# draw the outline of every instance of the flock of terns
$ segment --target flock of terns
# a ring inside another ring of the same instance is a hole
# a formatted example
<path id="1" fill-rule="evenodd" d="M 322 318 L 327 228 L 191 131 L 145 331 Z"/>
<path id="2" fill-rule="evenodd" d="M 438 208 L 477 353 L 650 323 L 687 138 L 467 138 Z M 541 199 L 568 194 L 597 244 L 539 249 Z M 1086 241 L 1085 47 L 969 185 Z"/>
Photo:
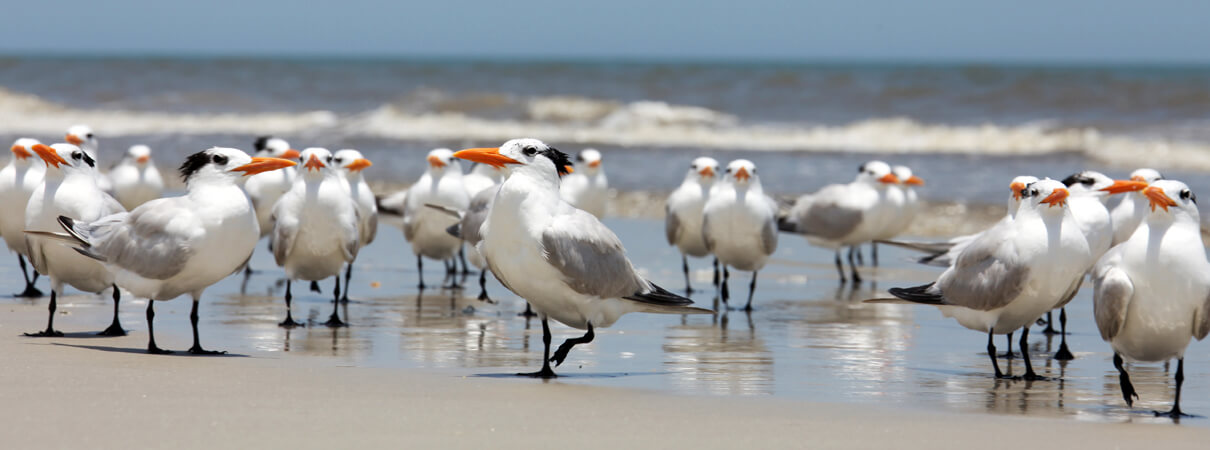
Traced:
<path id="1" fill-rule="evenodd" d="M 536 139 L 512 139 L 499 147 L 430 151 L 426 173 L 408 189 L 376 198 L 360 173 L 372 164 L 355 150 L 293 149 L 282 138 L 262 137 L 255 142 L 256 157 L 234 148 L 213 148 L 190 155 L 179 168 L 187 190 L 181 196 L 161 198 L 164 183 L 145 146 L 134 146 L 106 176 L 98 170 L 96 137 L 86 126 L 73 126 L 63 142 L 47 146 L 25 137 L 12 144 L 13 161 L 0 172 L 0 233 L 17 256 L 27 283 L 23 296 L 42 296 L 34 284 L 41 274 L 51 278 L 48 328 L 27 336 L 62 336 L 54 327 L 56 300 L 66 283 L 84 292 L 112 292 L 114 321 L 102 334 L 124 335 L 117 313 L 122 290 L 147 300 L 148 352 L 165 353 L 153 339 L 154 303 L 187 294 L 192 298 L 193 353 L 209 353 L 198 342 L 198 304 L 205 288 L 234 273 L 245 270 L 257 243 L 266 235 L 275 260 L 287 275 L 285 327 L 301 326 L 290 313 L 292 281 L 336 280 L 332 303 L 347 302 L 349 281 L 358 250 L 374 241 L 379 217 L 402 228 L 421 268 L 425 258 L 444 261 L 449 287 L 455 287 L 459 255 L 480 269 L 481 300 L 491 301 L 484 286 L 488 271 L 535 310 L 543 325 L 544 356 L 541 371 L 521 375 L 550 378 L 574 346 L 593 341 L 595 327 L 608 327 L 626 313 L 715 314 L 643 278 L 627 257 L 620 239 L 600 221 L 610 195 L 599 152 L 587 149 L 572 157 Z M 667 198 L 666 237 L 681 253 L 687 291 L 692 293 L 688 257 L 714 257 L 715 286 L 728 304 L 730 269 L 753 272 L 744 310 L 751 310 L 757 275 L 776 248 L 779 232 L 801 235 L 813 244 L 833 249 L 840 282 L 860 283 L 853 250 L 863 243 L 887 243 L 925 252 L 920 262 L 947 268 L 933 284 L 888 290 L 893 297 L 866 301 L 932 304 L 967 328 L 988 334 L 987 349 L 997 378 L 1002 378 L 992 337 L 1006 334 L 1011 358 L 1012 335 L 1019 330 L 1026 379 L 1043 379 L 1032 370 L 1026 345 L 1030 325 L 1058 309 L 1065 329 L 1065 307 L 1088 277 L 1093 282 L 1095 320 L 1103 339 L 1110 343 L 1127 405 L 1137 397 L 1122 362 L 1178 360 L 1176 400 L 1167 415 L 1179 418 L 1184 351 L 1191 340 L 1210 334 L 1210 268 L 1202 244 L 1195 195 L 1180 181 L 1166 180 L 1153 169 L 1138 169 L 1129 180 L 1115 180 L 1097 172 L 1083 171 L 1060 181 L 1024 176 L 1011 180 L 1007 216 L 983 232 L 939 242 L 895 241 L 920 210 L 915 187 L 924 183 L 907 168 L 874 161 L 862 165 L 854 182 L 827 186 L 784 206 L 765 194 L 754 163 L 740 158 L 721 168 L 716 160 L 702 156 L 692 161 L 681 185 Z M 552 350 L 549 318 L 586 332 Z M 345 326 L 335 306 L 326 326 Z M 465 175 L 458 160 L 479 163 Z M 1073 358 L 1064 341 L 1056 358 Z M 1112 210 L 1107 205 L 1111 195 L 1123 197 Z M 849 246 L 847 275 L 840 253 Z"/>

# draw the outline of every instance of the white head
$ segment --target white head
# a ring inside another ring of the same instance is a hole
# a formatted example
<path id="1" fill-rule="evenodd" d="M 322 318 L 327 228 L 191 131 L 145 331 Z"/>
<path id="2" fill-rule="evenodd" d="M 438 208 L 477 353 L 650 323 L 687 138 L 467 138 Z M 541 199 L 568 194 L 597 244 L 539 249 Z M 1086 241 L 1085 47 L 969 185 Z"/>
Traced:
<path id="1" fill-rule="evenodd" d="M 897 165 L 892 168 L 892 172 L 900 185 L 908 187 L 921 186 L 925 184 L 923 179 L 914 175 L 912 171 L 909 167 L 901 165 Z"/>
<path id="2" fill-rule="evenodd" d="M 42 144 L 37 139 L 29 138 L 17 138 L 14 142 L 10 149 L 13 155 L 15 164 L 20 167 L 29 167 L 33 161 L 35 154 L 33 150 L 33 146 Z"/>
<path id="3" fill-rule="evenodd" d="M 1024 189 L 1031 184 L 1039 180 L 1037 177 L 1024 175 L 1015 177 L 1011 182 L 1009 187 L 1011 193 L 1008 202 L 1008 213 L 1011 215 L 1015 215 L 1020 206 L 1023 192 Z"/>
<path id="4" fill-rule="evenodd" d="M 725 170 L 721 180 L 732 184 L 738 187 L 760 187 L 760 182 L 755 164 L 748 160 L 744 159 L 738 159 L 730 162 Z"/>
<path id="5" fill-rule="evenodd" d="M 579 152 L 576 157 L 575 167 L 578 169 L 583 170 L 586 175 L 592 176 L 597 174 L 601 171 L 602 157 L 601 153 L 595 149 L 588 148 Z"/>
<path id="6" fill-rule="evenodd" d="M 1164 178 L 1158 170 L 1147 168 L 1139 168 L 1131 173 L 1131 180 L 1149 183 L 1153 183 Z"/>
<path id="7" fill-rule="evenodd" d="M 300 155 L 299 161 L 302 166 L 301 175 L 308 180 L 317 180 L 327 176 L 338 174 L 333 166 L 333 156 L 331 152 L 325 148 L 317 147 L 311 147 L 303 150 Z"/>
<path id="8" fill-rule="evenodd" d="M 523 138 L 508 141 L 498 148 L 473 148 L 455 152 L 454 157 L 496 167 L 504 171 L 506 175 L 522 174 L 546 181 L 553 188 L 558 188 L 560 176 L 570 173 L 571 160 L 568 155 L 536 139 Z"/>
<path id="9" fill-rule="evenodd" d="M 88 151 L 93 152 L 98 148 L 98 141 L 92 129 L 87 125 L 80 124 L 71 126 L 67 131 L 65 138 L 67 142 Z"/>
<path id="10" fill-rule="evenodd" d="M 145 145 L 134 145 L 128 149 L 125 158 L 141 167 L 145 167 L 151 160 L 151 149 Z"/>
<path id="11" fill-rule="evenodd" d="M 372 162 L 365 158 L 359 151 L 352 149 L 342 149 L 333 154 L 332 162 L 338 169 L 342 173 L 349 179 L 355 179 L 361 176 L 361 171 L 368 167 L 372 166 Z"/>
<path id="12" fill-rule="evenodd" d="M 1068 188 L 1072 194 L 1085 195 L 1093 194 L 1104 196 L 1104 189 L 1114 185 L 1114 180 L 1099 172 L 1087 170 L 1069 176 L 1062 181 Z"/>
<path id="13" fill-rule="evenodd" d="M 295 162 L 290 160 L 266 157 L 251 157 L 239 149 L 214 147 L 209 149 L 190 155 L 180 167 L 179 171 L 187 187 L 217 183 L 242 184 L 247 176 L 279 169 L 295 166 Z"/>
<path id="14" fill-rule="evenodd" d="M 430 151 L 426 158 L 429 164 L 428 172 L 434 175 L 449 173 L 454 173 L 461 174 L 462 169 L 460 163 L 454 156 L 454 152 L 447 148 L 439 148 Z"/>
<path id="15" fill-rule="evenodd" d="M 892 185 L 898 184 L 899 180 L 892 172 L 891 167 L 885 162 L 873 160 L 859 166 L 858 175 L 855 181 L 866 183 L 871 185 L 884 187 Z"/>
<path id="16" fill-rule="evenodd" d="M 1044 216 L 1062 215 L 1067 206 L 1067 198 L 1071 193 L 1062 182 L 1047 178 L 1032 183 L 1022 190 L 1022 202 L 1019 211 L 1033 210 Z"/>
<path id="17" fill-rule="evenodd" d="M 32 146 L 35 153 L 45 162 L 47 170 L 46 178 L 51 179 L 60 179 L 75 174 L 85 174 L 89 176 L 95 176 L 96 161 L 80 148 L 72 144 L 59 143 L 48 146 L 40 144 Z"/>
<path id="18" fill-rule="evenodd" d="M 699 157 L 693 160 L 686 175 L 686 180 L 691 180 L 696 181 L 702 185 L 709 186 L 713 184 L 719 164 L 714 158 L 706 157 Z"/>
<path id="19" fill-rule="evenodd" d="M 1199 214 L 1196 203 L 1196 197 L 1185 183 L 1174 180 L 1158 180 L 1141 191 L 1150 202 L 1151 211 L 1146 220 L 1150 223 L 1161 223 L 1167 221 L 1179 220 L 1183 221 L 1190 220 L 1195 224 L 1199 224 Z"/>

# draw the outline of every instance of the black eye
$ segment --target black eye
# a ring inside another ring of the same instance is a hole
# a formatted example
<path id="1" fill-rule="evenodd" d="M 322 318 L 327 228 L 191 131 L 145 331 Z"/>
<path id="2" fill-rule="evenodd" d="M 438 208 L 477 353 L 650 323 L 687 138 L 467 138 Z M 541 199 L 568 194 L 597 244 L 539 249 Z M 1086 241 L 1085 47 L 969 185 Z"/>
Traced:
<path id="1" fill-rule="evenodd" d="M 1196 205 L 1196 197 L 1189 189 L 1185 189 L 1180 192 L 1180 196 L 1183 200 L 1187 200 L 1192 202 Z"/>
<path id="2" fill-rule="evenodd" d="M 342 158 L 336 157 L 337 158 L 333 158 L 333 161 L 338 164 L 342 163 Z"/>
<path id="3" fill-rule="evenodd" d="M 82 158 L 82 154 L 79 152 L 73 152 L 71 156 L 72 156 L 72 158 L 76 160 L 80 160 Z"/>
<path id="4" fill-rule="evenodd" d="M 731 173 L 732 171 L 730 167 L 728 167 L 725 171 L 725 173 Z"/>
<path id="5" fill-rule="evenodd" d="M 225 156 L 223 155 L 219 155 L 215 154 L 217 155 L 213 155 L 212 160 L 215 164 L 222 165 L 223 165 L 227 164 L 228 160 L 229 159 Z"/>
<path id="6" fill-rule="evenodd" d="M 523 154 L 527 156 L 533 156 L 537 153 L 537 149 L 533 147 L 527 147 L 523 148 Z"/>
<path id="7" fill-rule="evenodd" d="M 94 136 L 94 134 L 92 133 L 88 133 L 86 136 L 87 139 L 92 139 Z"/>

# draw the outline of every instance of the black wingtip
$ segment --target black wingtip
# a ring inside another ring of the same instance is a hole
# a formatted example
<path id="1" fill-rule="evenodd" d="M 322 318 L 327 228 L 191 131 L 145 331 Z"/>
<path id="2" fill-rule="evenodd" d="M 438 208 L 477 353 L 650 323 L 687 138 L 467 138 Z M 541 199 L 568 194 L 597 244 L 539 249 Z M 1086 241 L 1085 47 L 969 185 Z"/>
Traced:
<path id="1" fill-rule="evenodd" d="M 693 304 L 692 300 L 669 291 L 654 283 L 648 281 L 652 289 L 649 293 L 638 293 L 623 298 L 630 300 L 659 305 L 678 306 L 687 306 Z"/>
<path id="2" fill-rule="evenodd" d="M 456 238 L 462 239 L 461 232 L 461 223 L 456 223 L 452 225 L 445 230 L 448 234 Z"/>
<path id="3" fill-rule="evenodd" d="M 87 249 L 92 245 L 81 235 L 75 230 L 76 220 L 67 216 L 59 215 L 57 221 L 61 226 L 70 236 L 78 241 L 80 245 Z"/>
<path id="4" fill-rule="evenodd" d="M 794 233 L 797 232 L 797 227 L 795 223 L 791 221 L 785 216 L 778 218 L 777 223 L 778 230 L 782 232 Z"/>
<path id="5" fill-rule="evenodd" d="M 898 298 L 916 303 L 935 305 L 939 305 L 943 304 L 943 296 L 926 291 L 936 283 L 927 283 L 929 284 L 905 288 L 891 288 L 887 291 L 892 295 Z"/>

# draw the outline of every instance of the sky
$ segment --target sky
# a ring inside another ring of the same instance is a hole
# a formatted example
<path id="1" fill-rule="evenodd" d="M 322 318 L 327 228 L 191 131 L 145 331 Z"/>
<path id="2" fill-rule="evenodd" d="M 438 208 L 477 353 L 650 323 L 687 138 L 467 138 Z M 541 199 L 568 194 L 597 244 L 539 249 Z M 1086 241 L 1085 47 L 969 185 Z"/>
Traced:
<path id="1" fill-rule="evenodd" d="M 272 56 L 421 57 L 485 58 L 779 61 L 800 62 L 824 61 L 1116 63 L 1210 64 L 1210 1 L 1196 0 L 1050 0 L 833 0 L 817 1 L 619 0 L 590 2 L 542 0 L 452 0 L 435 2 L 242 0 L 185 1 L 141 0 L 40 0 L 6 8 L 4 26 L 0 26 L 0 54 Z"/>

